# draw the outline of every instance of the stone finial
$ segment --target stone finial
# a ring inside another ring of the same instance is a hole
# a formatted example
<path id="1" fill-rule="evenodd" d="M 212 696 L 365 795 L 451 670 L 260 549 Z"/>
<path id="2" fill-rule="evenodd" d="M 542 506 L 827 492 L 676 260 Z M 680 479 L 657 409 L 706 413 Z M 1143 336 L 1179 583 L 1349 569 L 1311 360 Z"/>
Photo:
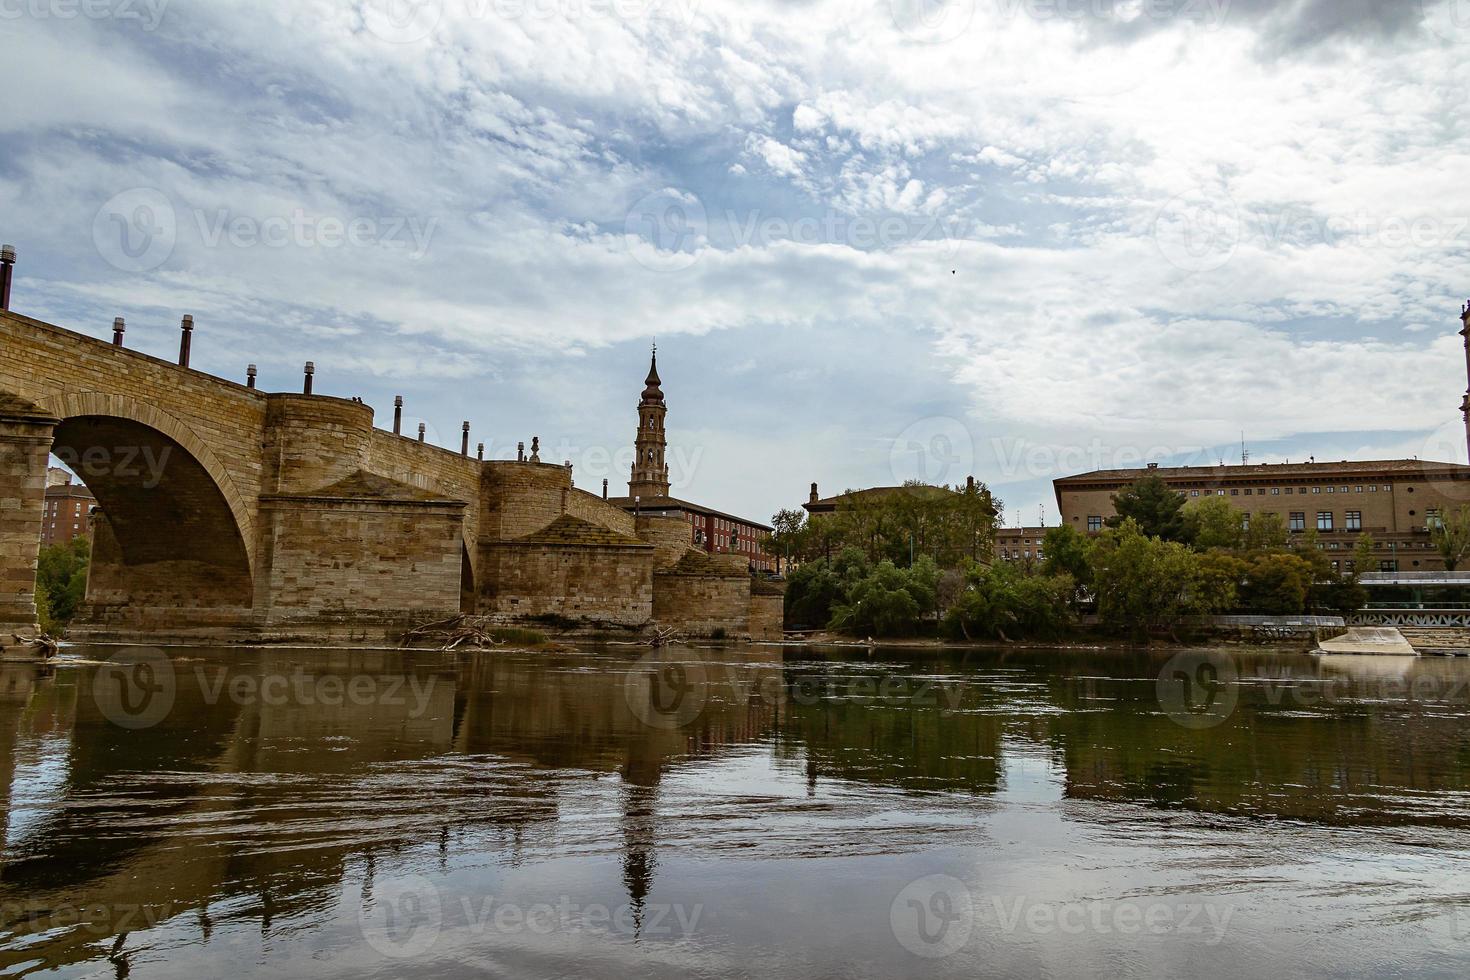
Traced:
<path id="1" fill-rule="evenodd" d="M 468 456 L 470 433 L 470 422 L 466 420 L 462 424 L 462 435 L 461 456 Z"/>
<path id="2" fill-rule="evenodd" d="M 418 432 L 417 441 L 421 443 L 425 442 L 426 438 L 426 423 L 420 422 L 418 425 Z"/>
<path id="3" fill-rule="evenodd" d="M 483 442 L 477 444 L 477 460 L 483 461 L 485 446 Z"/>
<path id="4" fill-rule="evenodd" d="M 314 362 L 308 360 L 304 367 L 304 380 L 303 393 L 309 395 L 313 393 L 313 380 L 315 369 Z"/>
<path id="5" fill-rule="evenodd" d="M 517 443 L 517 462 L 525 462 L 525 445 L 523 441 Z"/>
<path id="6" fill-rule="evenodd" d="M 533 436 L 531 449 L 530 462 L 535 463 L 540 463 L 539 452 L 539 436 Z"/>
<path id="7" fill-rule="evenodd" d="M 179 357 L 178 362 L 180 366 L 188 368 L 190 359 L 192 334 L 194 327 L 194 321 L 192 315 L 185 315 L 181 319 L 181 335 Z"/>
<path id="8" fill-rule="evenodd" d="M 810 486 L 809 503 L 815 503 L 820 499 L 818 491 L 818 485 L 816 482 L 812 482 Z"/>
<path id="9" fill-rule="evenodd" d="M 16 252 L 14 246 L 6 244 L 0 247 L 0 310 L 9 310 L 12 280 L 13 276 L 13 267 L 16 260 Z"/>
<path id="10" fill-rule="evenodd" d="M 400 395 L 394 397 L 394 411 L 393 432 L 396 436 L 401 434 L 402 413 L 403 405 L 403 397 Z"/>
<path id="11" fill-rule="evenodd" d="M 246 379 L 246 387 L 253 389 L 257 387 L 257 365 L 253 364 L 247 364 Z"/>
<path id="12" fill-rule="evenodd" d="M 123 336 L 125 332 L 125 322 L 124 318 L 119 316 L 114 319 L 113 326 L 113 344 L 116 346 L 123 346 Z"/>
<path id="13" fill-rule="evenodd" d="M 604 478 L 602 481 L 602 497 L 604 500 L 608 499 L 609 483 L 608 479 Z"/>

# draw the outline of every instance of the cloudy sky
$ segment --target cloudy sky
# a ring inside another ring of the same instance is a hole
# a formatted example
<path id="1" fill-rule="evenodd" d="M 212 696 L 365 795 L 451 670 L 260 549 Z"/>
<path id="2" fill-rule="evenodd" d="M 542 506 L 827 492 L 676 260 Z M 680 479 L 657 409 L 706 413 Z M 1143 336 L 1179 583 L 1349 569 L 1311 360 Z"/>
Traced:
<path id="1" fill-rule="evenodd" d="M 1240 459 L 1243 432 L 1255 461 L 1415 455 L 1464 461 L 1458 402 L 1466 382 L 1456 319 L 1470 284 L 1470 0 L 240 0 L 0 0 L 0 50 L 8 84 L 0 120 L 0 237 L 21 251 L 14 308 L 99 337 L 123 314 L 131 346 L 170 357 L 181 313 L 196 317 L 195 367 L 238 379 L 253 360 L 266 388 L 295 389 L 304 360 L 316 361 L 318 392 L 363 396 L 385 422 L 397 393 L 440 444 L 457 446 L 461 419 L 499 456 L 539 434 L 548 459 L 573 459 L 579 486 L 622 490 L 649 347 L 656 337 L 668 401 L 675 493 L 759 518 L 802 501 L 812 480 L 826 492 L 917 477 L 956 483 L 972 472 L 1005 499 L 1010 520 L 1056 522 L 1051 477 L 1104 466 Z"/>

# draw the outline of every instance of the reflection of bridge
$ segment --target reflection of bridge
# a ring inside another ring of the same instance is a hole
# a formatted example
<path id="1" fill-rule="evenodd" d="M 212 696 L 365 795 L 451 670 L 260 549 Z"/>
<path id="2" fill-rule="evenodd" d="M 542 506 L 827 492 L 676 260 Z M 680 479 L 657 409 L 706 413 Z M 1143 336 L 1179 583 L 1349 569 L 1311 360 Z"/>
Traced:
<path id="1" fill-rule="evenodd" d="M 672 518 L 637 517 L 573 487 L 570 467 L 529 460 L 480 461 L 465 440 L 458 453 L 373 427 L 374 410 L 355 400 L 309 394 L 267 393 L 0 309 L 0 633 L 34 625 L 33 584 L 49 452 L 68 462 L 96 497 L 101 511 L 84 613 L 91 628 L 128 632 L 168 630 L 199 636 L 228 632 L 262 635 L 380 634 L 387 627 L 442 618 L 462 609 L 642 627 L 652 616 L 655 562 L 670 566 L 682 552 L 664 547 Z M 726 628 L 732 637 L 748 631 L 740 621 Z M 677 540 L 687 540 L 688 527 L 676 522 Z"/>

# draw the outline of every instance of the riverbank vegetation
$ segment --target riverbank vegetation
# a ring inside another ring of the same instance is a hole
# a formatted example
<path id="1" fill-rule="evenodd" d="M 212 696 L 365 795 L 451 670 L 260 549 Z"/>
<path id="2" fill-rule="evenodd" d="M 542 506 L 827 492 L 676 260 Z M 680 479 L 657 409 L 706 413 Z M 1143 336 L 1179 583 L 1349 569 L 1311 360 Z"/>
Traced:
<path id="1" fill-rule="evenodd" d="M 44 634 L 55 637 L 60 635 L 75 616 L 85 596 L 87 574 L 90 561 L 90 541 L 82 536 L 67 542 L 49 546 L 41 549 L 38 556 L 35 597 L 39 623 Z"/>
<path id="2" fill-rule="evenodd" d="M 1049 529 L 1035 559 L 996 562 L 992 550 L 994 514 L 973 524 L 923 514 L 926 507 L 959 509 L 955 502 L 932 494 L 896 494 L 863 501 L 859 514 L 844 511 L 803 520 L 793 512 L 783 512 L 775 546 L 791 565 L 786 594 L 787 628 L 830 629 L 873 637 L 934 635 L 973 640 L 1060 639 L 1084 627 L 1137 639 L 1173 633 L 1193 617 L 1232 613 L 1271 615 L 1344 614 L 1360 608 L 1365 600 L 1358 576 L 1372 567 L 1372 541 L 1368 536 L 1324 542 L 1315 531 L 1291 534 L 1278 514 L 1248 516 L 1220 496 L 1187 501 L 1158 478 L 1148 476 L 1114 496 L 1117 514 L 1100 533 L 1088 536 L 1069 526 Z M 984 546 L 973 536 L 984 526 Z"/>

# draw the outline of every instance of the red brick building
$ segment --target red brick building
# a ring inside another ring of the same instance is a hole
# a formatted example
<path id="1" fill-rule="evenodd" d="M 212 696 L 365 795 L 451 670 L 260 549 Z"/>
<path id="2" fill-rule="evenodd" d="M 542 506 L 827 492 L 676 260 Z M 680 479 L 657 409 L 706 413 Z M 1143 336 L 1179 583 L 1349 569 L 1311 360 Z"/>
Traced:
<path id="1" fill-rule="evenodd" d="M 66 543 L 77 537 L 91 537 L 90 514 L 96 502 L 92 493 L 79 483 L 73 483 L 70 472 L 54 467 L 48 470 L 41 534 L 42 546 Z"/>

